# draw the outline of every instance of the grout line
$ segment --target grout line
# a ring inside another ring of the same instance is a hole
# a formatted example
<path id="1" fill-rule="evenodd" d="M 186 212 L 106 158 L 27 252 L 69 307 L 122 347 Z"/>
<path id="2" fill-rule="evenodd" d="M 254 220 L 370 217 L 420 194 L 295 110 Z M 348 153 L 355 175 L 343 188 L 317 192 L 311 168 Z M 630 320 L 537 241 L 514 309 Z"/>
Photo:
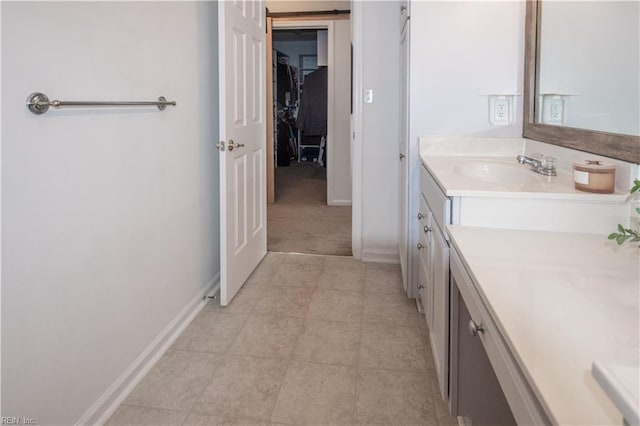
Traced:
<path id="1" fill-rule="evenodd" d="M 314 361 L 303 359 L 290 358 L 292 359 L 290 360 L 299 363 L 311 364 L 323 366 L 332 366 L 349 368 L 353 368 L 357 369 L 357 364 L 352 364 L 352 365 L 340 363 L 325 362 L 319 361 Z"/>
<path id="2" fill-rule="evenodd" d="M 126 406 L 138 408 L 152 409 L 157 410 L 161 410 L 182 413 L 190 413 L 190 411 L 181 409 L 167 408 L 155 406 L 127 402 L 123 402 L 123 403 L 119 405 L 117 410 L 114 412 L 114 416 L 122 407 Z M 105 424 L 114 417 L 112 415 Z"/>
<path id="3" fill-rule="evenodd" d="M 419 331 L 423 348 L 423 355 L 425 359 L 426 373 L 426 379 L 429 385 L 429 394 L 430 398 L 436 425 L 440 424 L 438 413 L 436 406 L 440 401 L 440 391 L 437 376 L 437 372 L 431 371 L 432 367 L 435 367 L 432 353 L 431 352 L 431 348 L 429 330 L 425 319 L 424 329 L 420 324 L 421 318 L 419 318 L 420 331 Z M 435 381 L 435 393 L 433 383 L 434 379 Z"/>
<path id="4" fill-rule="evenodd" d="M 268 416 L 269 422 L 273 422 L 273 415 L 276 407 L 280 398 L 281 392 L 288 374 L 290 370 L 292 362 L 292 354 L 295 349 L 298 340 L 303 331 L 302 329 L 295 342 L 291 351 L 290 356 L 287 361 L 287 365 L 284 373 L 279 385 L 277 394 L 273 406 L 270 411 Z M 304 323 L 303 326 L 304 328 Z"/>
<path id="5" fill-rule="evenodd" d="M 418 324 L 418 326 L 402 325 L 390 324 L 382 322 L 369 321 L 365 321 L 363 317 L 362 323 L 366 325 L 372 325 L 381 326 L 387 328 L 407 328 L 411 329 L 420 328 Z"/>
<path id="6" fill-rule="evenodd" d="M 355 379 L 354 388 L 352 408 L 352 423 L 355 424 L 357 423 L 357 412 L 358 390 L 361 369 L 360 364 L 360 360 L 362 348 L 363 326 L 364 322 L 364 318 L 365 300 L 366 292 L 364 292 L 362 302 L 360 316 L 359 332 L 358 337 L 358 352 L 356 360 L 356 375 Z M 363 289 L 366 288 L 366 268 L 364 268 L 363 275 Z"/>
<path id="7" fill-rule="evenodd" d="M 429 378 L 429 374 L 427 370 L 414 369 L 408 368 L 400 368 L 378 367 L 368 367 L 360 366 L 359 369 L 362 370 L 377 370 L 389 372 L 402 373 L 410 373 L 417 374 L 421 373 L 425 375 L 426 378 Z"/>
<path id="8" fill-rule="evenodd" d="M 210 412 L 199 410 L 193 405 L 190 413 L 202 415 L 219 417 L 225 419 L 234 419 L 236 420 L 247 419 L 259 422 L 268 422 L 271 414 L 269 416 L 265 421 L 265 418 L 254 417 L 249 415 L 240 417 L 236 415 L 232 416 L 215 412 Z M 224 356 L 218 368 L 215 369 L 214 374 L 218 371 L 218 369 L 227 364 L 228 361 L 233 360 L 250 358 L 249 361 L 257 359 L 258 360 L 269 360 L 286 361 L 285 359 L 273 357 L 261 357 L 250 355 L 243 355 L 227 352 Z M 213 381 L 213 373 L 212 375 L 212 380 L 202 391 L 195 400 L 199 401 L 208 387 Z"/>
<path id="9" fill-rule="evenodd" d="M 298 343 L 301 337 L 305 330 L 305 320 L 303 317 L 301 327 L 289 353 L 287 368 L 286 368 L 279 387 L 272 409 L 271 409 L 268 417 L 271 422 L 273 421 L 272 417 L 279 400 L 281 392 L 288 374 L 290 370 L 293 359 L 293 354 Z M 311 302 L 311 297 L 307 307 L 305 314 L 305 319 L 308 312 Z M 314 291 L 311 296 L 312 297 L 316 290 L 317 284 L 317 277 L 316 280 L 316 285 L 314 285 Z M 321 265 L 320 271 L 322 271 L 324 267 L 324 258 Z"/>
<path id="10" fill-rule="evenodd" d="M 192 399 L 189 412 L 194 412 L 195 405 L 201 398 L 204 394 L 207 389 L 213 382 L 215 375 L 218 371 L 221 368 L 225 365 L 228 357 L 228 352 L 231 346 L 231 344 L 224 353 L 215 354 L 221 356 L 217 366 L 213 368 L 208 378 L 208 382 L 197 395 Z"/>
<path id="11" fill-rule="evenodd" d="M 242 331 L 246 328 L 249 321 L 250 315 L 246 315 L 242 324 L 242 325 L 231 341 L 224 352 L 219 353 L 222 357 L 217 367 L 213 369 L 209 378 L 209 383 L 205 386 L 202 389 L 198 395 L 194 400 L 194 402 L 191 407 L 193 410 L 196 403 L 201 399 L 208 387 L 212 384 L 216 374 L 220 368 L 222 368 L 227 362 L 230 356 L 230 352 L 233 345 Z"/>

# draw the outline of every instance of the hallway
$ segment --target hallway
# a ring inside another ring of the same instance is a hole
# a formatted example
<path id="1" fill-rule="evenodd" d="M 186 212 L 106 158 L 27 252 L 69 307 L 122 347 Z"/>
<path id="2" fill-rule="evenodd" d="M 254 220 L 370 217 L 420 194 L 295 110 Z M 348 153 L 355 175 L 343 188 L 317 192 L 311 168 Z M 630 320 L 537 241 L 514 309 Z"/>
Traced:
<path id="1" fill-rule="evenodd" d="M 267 235 L 267 247 L 268 251 L 348 256 L 352 256 L 351 239 L 351 206 L 327 206 L 327 190 L 326 169 L 313 162 L 294 162 L 289 167 L 276 167 L 276 204 L 268 204 L 267 215 L 268 230 Z"/>
<path id="2" fill-rule="evenodd" d="M 437 384 L 423 316 L 416 313 L 415 302 L 404 295 L 398 265 L 364 263 L 343 257 L 282 254 L 269 252 L 229 307 L 219 307 L 216 300 L 206 307 L 134 390 L 111 418 L 107 425 L 200 425 L 291 424 L 340 425 L 355 424 L 454 425 L 437 393 Z"/>

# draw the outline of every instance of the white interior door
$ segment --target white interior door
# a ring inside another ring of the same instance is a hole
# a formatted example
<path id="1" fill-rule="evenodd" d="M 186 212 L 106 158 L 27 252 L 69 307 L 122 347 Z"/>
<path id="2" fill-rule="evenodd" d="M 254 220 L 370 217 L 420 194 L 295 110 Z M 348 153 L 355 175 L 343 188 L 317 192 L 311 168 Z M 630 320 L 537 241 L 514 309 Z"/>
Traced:
<path id="1" fill-rule="evenodd" d="M 220 74 L 220 139 L 225 145 L 220 145 L 221 271 L 220 303 L 224 306 L 228 304 L 266 253 L 266 130 L 265 9 L 263 0 L 230 0 L 219 2 L 219 55 L 221 59 Z"/>

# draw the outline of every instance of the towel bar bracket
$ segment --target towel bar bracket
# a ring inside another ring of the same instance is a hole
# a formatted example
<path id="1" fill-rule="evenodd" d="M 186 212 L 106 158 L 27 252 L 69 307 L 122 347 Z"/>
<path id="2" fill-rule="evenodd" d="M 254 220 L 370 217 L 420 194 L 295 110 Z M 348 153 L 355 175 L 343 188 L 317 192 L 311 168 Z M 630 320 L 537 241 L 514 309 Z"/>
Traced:
<path id="1" fill-rule="evenodd" d="M 48 111 L 50 104 L 48 97 L 42 93 L 35 92 L 29 95 L 27 99 L 27 105 L 29 110 L 33 113 L 38 115 L 43 114 Z"/>

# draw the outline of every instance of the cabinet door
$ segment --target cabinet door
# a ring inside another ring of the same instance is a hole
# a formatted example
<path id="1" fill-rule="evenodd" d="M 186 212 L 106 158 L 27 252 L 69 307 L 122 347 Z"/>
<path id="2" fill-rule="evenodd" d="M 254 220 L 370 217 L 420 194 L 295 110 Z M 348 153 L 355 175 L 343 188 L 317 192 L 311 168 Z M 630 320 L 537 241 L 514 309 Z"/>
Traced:
<path id="1" fill-rule="evenodd" d="M 455 272 L 452 281 L 452 319 L 453 323 L 452 332 L 452 350 L 451 399 L 452 415 L 461 416 L 471 418 L 472 425 L 517 425 L 487 354 L 480 339 L 472 336 L 469 332 L 468 324 L 472 317 L 462 295 L 458 290 L 457 286 L 464 285 Z M 528 423 L 524 424 L 551 424 L 549 423 Z"/>
<path id="2" fill-rule="evenodd" d="M 422 248 L 419 251 L 419 269 L 418 282 L 417 284 L 419 296 L 421 298 L 426 322 L 430 330 L 433 325 L 433 283 L 432 252 L 431 245 L 428 239 L 428 235 L 422 231 L 422 224 L 418 233 L 419 235 L 419 244 Z"/>
<path id="3" fill-rule="evenodd" d="M 446 401 L 448 394 L 448 348 L 449 326 L 449 247 L 442 233 L 436 225 L 430 233 L 432 242 L 431 247 L 432 252 L 433 290 L 432 294 L 433 300 L 432 321 L 433 325 L 430 329 L 430 338 L 439 385 L 442 398 Z"/>

